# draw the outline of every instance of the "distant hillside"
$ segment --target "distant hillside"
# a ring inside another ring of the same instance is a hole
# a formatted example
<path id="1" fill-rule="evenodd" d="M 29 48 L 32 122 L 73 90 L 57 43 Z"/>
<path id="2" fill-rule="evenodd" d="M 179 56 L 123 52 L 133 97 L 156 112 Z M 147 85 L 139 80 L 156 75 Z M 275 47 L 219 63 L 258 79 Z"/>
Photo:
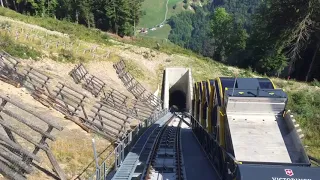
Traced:
<path id="1" fill-rule="evenodd" d="M 200 5 L 199 1 L 187 0 L 144 0 L 141 7 L 142 11 L 142 15 L 139 22 L 137 26 L 137 32 L 141 32 L 143 28 L 145 33 L 139 33 L 138 36 L 150 37 L 156 39 L 167 39 L 169 34 L 172 28 L 167 24 L 167 20 L 171 17 L 178 14 L 182 12 L 192 12 L 193 10 L 190 4 L 196 4 Z M 164 26 L 158 26 L 162 24 Z"/>
<path id="2" fill-rule="evenodd" d="M 262 0 L 212 0 L 214 1 L 201 4 L 192 4 L 193 10 L 194 8 L 194 13 L 188 12 L 182 12 L 172 17 L 168 22 L 171 27 L 170 35 L 169 36 L 169 40 L 178 45 L 182 47 L 190 49 L 207 57 L 211 57 L 215 59 L 220 59 L 215 56 L 214 52 L 216 48 L 214 41 L 214 38 L 210 37 L 211 29 L 210 24 L 210 20 L 212 19 L 214 11 L 218 8 L 222 7 L 231 15 L 235 18 L 236 22 L 238 22 L 247 32 L 249 34 L 251 30 L 252 16 L 257 8 L 258 8 Z"/>
<path id="3" fill-rule="evenodd" d="M 249 30 L 251 26 L 250 27 L 252 20 L 251 22 L 251 17 L 255 12 L 256 10 L 263 1 L 264 0 L 213 0 L 211 5 L 210 7 L 210 11 L 212 11 L 216 8 L 218 7 L 222 7 L 226 9 L 227 11 L 228 12 L 234 14 L 237 19 L 242 21 L 244 24 L 245 28 Z"/>

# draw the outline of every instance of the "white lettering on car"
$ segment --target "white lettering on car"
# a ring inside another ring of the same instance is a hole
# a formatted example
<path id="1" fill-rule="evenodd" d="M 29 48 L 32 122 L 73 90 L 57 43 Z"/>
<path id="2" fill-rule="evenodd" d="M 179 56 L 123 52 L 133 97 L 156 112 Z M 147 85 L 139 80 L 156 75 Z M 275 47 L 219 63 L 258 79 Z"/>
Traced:
<path id="1" fill-rule="evenodd" d="M 308 179 L 302 178 L 304 179 L 300 178 L 288 178 L 276 177 L 272 177 L 272 180 L 311 180 L 313 179 Z"/>

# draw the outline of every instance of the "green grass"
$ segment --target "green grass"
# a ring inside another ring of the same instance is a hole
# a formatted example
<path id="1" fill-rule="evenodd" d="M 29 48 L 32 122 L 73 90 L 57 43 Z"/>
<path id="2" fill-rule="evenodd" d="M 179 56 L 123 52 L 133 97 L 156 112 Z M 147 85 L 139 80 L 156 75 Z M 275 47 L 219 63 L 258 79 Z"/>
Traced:
<path id="1" fill-rule="evenodd" d="M 141 17 L 138 27 L 150 28 L 161 23 L 163 20 L 165 16 L 166 8 L 166 4 L 167 0 L 144 0 L 142 4 L 142 8 L 143 10 L 146 14 Z"/>
<path id="2" fill-rule="evenodd" d="M 91 42 L 97 42 L 107 44 L 109 44 L 107 40 L 108 38 L 107 34 L 97 29 L 88 28 L 82 25 L 70 22 L 64 21 L 60 21 L 52 18 L 46 17 L 40 17 L 28 16 L 18 13 L 7 8 L 4 8 L 0 7 L 0 16 L 4 16 L 16 19 L 22 21 L 26 23 L 34 24 L 45 28 L 54 31 L 62 32 L 63 33 L 68 34 L 79 39 Z"/>
<path id="3" fill-rule="evenodd" d="M 169 0 L 168 7 L 171 8 L 176 4 L 180 2 L 183 2 L 183 0 Z"/>
<path id="4" fill-rule="evenodd" d="M 131 60 L 126 60 L 128 61 L 125 61 L 127 69 L 133 76 L 139 80 L 144 80 L 146 78 L 146 74 L 144 73 L 144 69 L 141 68 L 138 64 Z"/>
<path id="5" fill-rule="evenodd" d="M 139 65 L 136 61 L 132 60 L 126 60 L 125 63 L 126 63 L 126 67 L 129 73 L 133 75 L 132 76 L 136 78 L 136 80 L 140 82 L 142 84 L 150 85 L 151 87 L 155 87 L 157 84 L 157 77 L 155 77 L 149 70 L 142 68 L 140 63 Z"/>
<path id="6" fill-rule="evenodd" d="M 11 31 L 0 31 L 1 39 L 0 37 L 0 42 L 2 41 L 1 49 L 3 49 L 14 56 L 28 59 L 30 57 L 36 60 L 41 54 L 52 59 L 56 61 L 63 62 L 71 62 L 73 63 L 77 61 L 82 62 L 93 60 L 112 60 L 112 55 L 108 58 L 104 55 L 107 55 L 106 49 L 103 44 L 99 44 L 99 47 L 95 53 L 95 58 L 90 52 L 84 53 L 85 50 L 92 48 L 95 44 L 82 41 L 76 38 L 67 38 L 64 36 L 59 36 L 55 34 L 48 34 L 42 29 L 37 30 L 29 26 L 25 26 L 18 23 L 13 22 L 0 19 L 0 30 L 4 29 L 6 27 L 10 27 Z M 20 32 L 18 38 L 14 40 L 16 30 Z M 75 45 L 72 47 L 68 46 L 72 43 Z M 28 39 L 26 37 L 27 33 L 30 35 Z M 20 31 L 23 26 L 24 31 Z"/>
<path id="7" fill-rule="evenodd" d="M 180 13 L 186 9 L 183 8 L 184 2 L 183 4 L 183 0 L 169 0 L 168 7 L 168 13 L 167 18 L 168 20 L 171 16 L 176 15 Z M 173 7 L 175 4 L 176 6 L 176 7 L 174 10 Z"/>
<path id="8" fill-rule="evenodd" d="M 166 0 L 145 0 L 143 3 L 142 8 L 146 13 L 146 15 L 142 16 L 139 23 L 138 28 L 151 28 L 159 24 L 163 21 L 165 15 L 166 9 Z M 168 5 L 168 10 L 167 19 L 168 19 L 173 15 L 179 14 L 180 12 L 184 11 L 183 6 L 183 0 L 169 0 Z M 146 36 L 153 37 L 161 39 L 167 39 L 171 29 L 169 25 L 165 25 L 164 27 L 159 29 L 155 31 L 149 31 L 147 35 L 140 35 L 142 36 Z M 173 9 L 173 7 L 175 4 L 177 8 Z"/>
<path id="9" fill-rule="evenodd" d="M 320 105 L 320 91 L 300 90 L 298 91 L 291 91 L 287 92 L 289 97 L 288 105 L 288 109 L 292 110 L 295 116 L 295 118 L 303 129 L 303 133 L 305 134 L 304 145 L 308 146 L 307 150 L 309 154 L 319 159 L 320 159 L 320 120 L 319 122 L 320 117 L 320 113 L 319 109 Z"/>
<path id="10" fill-rule="evenodd" d="M 25 59 L 31 58 L 34 60 L 38 60 L 38 59 L 41 55 L 41 53 L 34 48 L 17 43 L 9 36 L 0 32 L 0 50 L 4 50 L 5 51 L 11 55 L 15 57 L 17 57 Z"/>
<path id="11" fill-rule="evenodd" d="M 315 86 L 320 87 L 320 82 L 318 80 L 314 79 L 311 83 L 311 85 Z"/>
<path id="12" fill-rule="evenodd" d="M 167 39 L 169 34 L 171 30 L 171 29 L 170 25 L 166 24 L 161 28 L 156 29 L 158 30 L 152 31 L 148 31 L 148 34 L 140 34 L 140 36 L 150 37 L 154 37 L 156 39 Z"/>

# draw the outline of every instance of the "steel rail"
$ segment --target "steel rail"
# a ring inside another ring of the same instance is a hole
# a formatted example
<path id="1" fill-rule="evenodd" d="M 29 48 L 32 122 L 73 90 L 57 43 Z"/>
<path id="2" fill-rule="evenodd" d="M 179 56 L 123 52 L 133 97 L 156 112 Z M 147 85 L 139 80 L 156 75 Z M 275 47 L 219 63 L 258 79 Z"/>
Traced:
<path id="1" fill-rule="evenodd" d="M 156 153 L 160 143 L 160 141 L 164 131 L 167 129 L 168 125 L 169 124 L 170 124 L 173 119 L 173 117 L 168 121 L 166 122 L 163 128 L 162 127 L 160 131 L 157 135 L 155 139 L 154 145 L 153 146 L 150 151 L 149 156 L 147 160 L 146 166 L 142 174 L 142 179 L 147 179 L 150 171 L 151 169 L 152 162 L 156 155 Z"/>
<path id="2" fill-rule="evenodd" d="M 165 163 L 166 159 L 171 159 L 166 157 L 167 153 L 172 149 L 174 153 L 174 155 L 172 154 L 175 167 L 172 170 L 175 174 L 177 178 L 175 178 L 180 180 L 184 179 L 183 177 L 182 162 L 181 153 L 180 132 L 180 128 L 182 121 L 183 120 L 179 120 L 177 127 L 173 127 L 172 129 L 168 128 L 169 127 L 168 125 L 172 123 L 173 117 L 165 126 L 158 135 L 155 140 L 155 143 L 151 150 L 145 169 L 142 175 L 142 179 L 150 179 L 152 174 L 152 166 L 154 166 L 157 158 L 158 153 L 162 143 L 164 142 L 165 147 L 164 149 L 165 153 L 165 157 L 163 157 L 163 163 L 162 165 L 163 167 L 157 176 L 156 179 L 161 179 L 159 176 L 164 173 L 168 173 L 169 172 L 165 172 L 166 168 Z M 169 140 L 173 140 L 173 142 L 171 141 Z"/>
<path id="3" fill-rule="evenodd" d="M 180 119 L 177 129 L 176 136 L 176 160 L 177 168 L 176 166 L 177 177 L 178 175 L 177 180 L 182 180 L 183 178 L 182 168 L 184 167 L 182 167 L 181 152 L 181 141 L 180 143 L 181 139 L 180 137 L 181 131 L 181 123 L 183 122 L 182 119 L 178 118 Z"/>

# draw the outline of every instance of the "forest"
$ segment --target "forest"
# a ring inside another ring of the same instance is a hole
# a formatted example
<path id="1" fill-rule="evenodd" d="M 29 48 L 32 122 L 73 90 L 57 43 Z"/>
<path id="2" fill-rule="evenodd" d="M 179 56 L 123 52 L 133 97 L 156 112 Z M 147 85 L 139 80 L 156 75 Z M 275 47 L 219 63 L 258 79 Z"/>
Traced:
<path id="1" fill-rule="evenodd" d="M 320 0 L 268 0 L 264 1 L 258 0 L 215 0 L 203 7 L 194 7 L 196 13 L 184 12 L 172 17 L 168 22 L 172 28 L 169 36 L 169 40 L 181 46 L 192 50 L 204 56 L 209 57 L 227 64 L 250 69 L 256 72 L 268 75 L 294 79 L 302 81 L 312 81 L 315 79 L 320 79 L 320 72 L 316 70 L 320 69 L 320 54 L 319 50 L 320 44 Z"/>
<path id="2" fill-rule="evenodd" d="M 171 17 L 167 22 L 172 27 L 168 39 L 179 46 L 193 51 L 203 56 L 208 57 L 226 64 L 246 68 L 258 73 L 303 81 L 312 81 L 320 78 L 320 51 L 320 0 L 211 0 L 203 6 L 191 5 L 195 12 L 185 11 Z M 141 6 L 143 0 L 0 0 L 1 6 L 9 8 L 23 14 L 41 17 L 52 17 L 61 20 L 75 22 L 90 27 L 114 33 L 120 36 L 134 36 L 135 27 L 144 12 Z"/>
<path id="3" fill-rule="evenodd" d="M 131 36 L 134 32 L 134 28 L 142 14 L 141 7 L 142 0 L 0 0 L 1 6 L 9 8 L 23 14 L 42 17 L 53 17 L 60 20 L 64 20 L 82 24 L 90 28 L 91 27 L 97 28 L 117 34 L 120 36 Z"/>

